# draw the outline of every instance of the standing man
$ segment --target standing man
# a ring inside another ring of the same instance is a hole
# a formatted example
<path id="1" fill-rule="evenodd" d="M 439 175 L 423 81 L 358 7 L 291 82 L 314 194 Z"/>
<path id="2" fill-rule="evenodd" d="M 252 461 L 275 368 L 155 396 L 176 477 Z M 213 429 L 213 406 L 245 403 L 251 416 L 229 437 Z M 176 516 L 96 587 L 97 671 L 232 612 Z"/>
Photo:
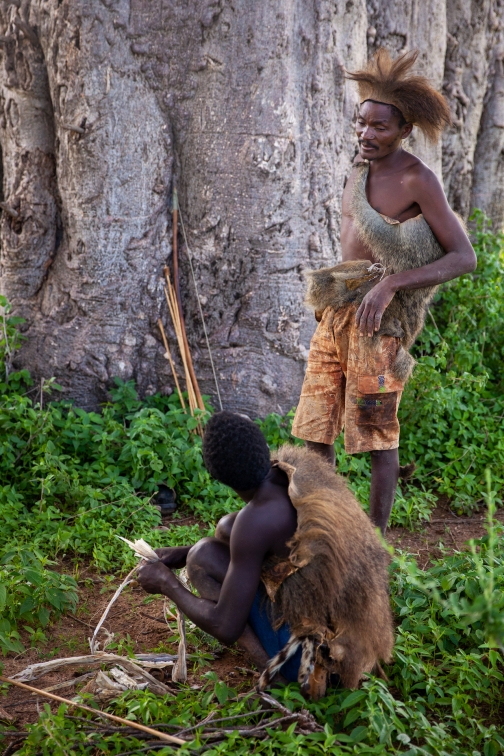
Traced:
<path id="1" fill-rule="evenodd" d="M 312 305 L 319 324 L 311 343 L 306 374 L 293 426 L 293 435 L 306 441 L 307 446 L 334 463 L 334 442 L 344 426 L 346 453 L 371 452 L 370 518 L 385 533 L 394 498 L 399 474 L 399 425 L 396 413 L 404 386 L 415 364 L 408 351 L 423 326 L 427 309 L 438 285 L 475 270 L 477 258 L 461 224 L 447 202 L 441 184 L 431 169 L 401 146 L 415 124 L 429 140 L 436 141 L 450 120 L 448 105 L 427 79 L 410 72 L 419 52 L 405 53 L 393 61 L 386 50 L 381 49 L 365 69 L 347 75 L 358 84 L 361 102 L 356 130 L 360 150 L 343 193 L 341 239 L 343 264 L 309 274 L 308 303 Z"/>

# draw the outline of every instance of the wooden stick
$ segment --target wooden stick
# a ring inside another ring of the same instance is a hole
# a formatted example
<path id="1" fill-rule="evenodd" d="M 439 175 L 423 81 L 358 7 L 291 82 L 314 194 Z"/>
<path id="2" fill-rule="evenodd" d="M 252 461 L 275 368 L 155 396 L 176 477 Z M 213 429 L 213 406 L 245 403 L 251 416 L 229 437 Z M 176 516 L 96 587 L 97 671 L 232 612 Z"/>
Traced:
<path id="1" fill-rule="evenodd" d="M 197 406 L 197 400 L 192 381 L 187 359 L 187 355 L 184 344 L 179 310 L 177 305 L 175 292 L 170 279 L 169 269 L 165 266 L 165 273 L 167 284 L 165 288 L 165 295 L 175 329 L 180 352 L 184 368 L 189 403 L 191 415 L 194 415 L 194 410 Z"/>
<path id="2" fill-rule="evenodd" d="M 183 409 L 185 410 L 185 403 L 182 394 L 171 353 L 169 347 L 168 343 L 164 329 L 161 319 L 158 319 L 158 324 L 162 337 L 165 349 L 165 356 L 169 361 L 176 386 L 180 402 Z"/>
<path id="3" fill-rule="evenodd" d="M 167 277 L 168 287 L 165 287 L 164 292 L 173 322 L 185 374 L 189 405 L 191 415 L 194 415 L 195 401 L 191 378 L 188 369 L 184 345 L 180 327 L 179 313 L 174 299 L 175 295 L 173 291 L 169 277 Z"/>
<path id="4" fill-rule="evenodd" d="M 19 682 L 6 677 L 0 676 L 0 682 L 14 685 L 18 687 L 36 694 L 64 704 L 70 707 L 75 707 L 106 718 L 110 720 L 142 731 L 143 732 L 153 735 L 159 739 L 179 745 L 184 745 L 187 741 L 170 735 L 127 719 L 101 711 L 88 706 L 59 696 Z"/>
<path id="5" fill-rule="evenodd" d="M 174 282 L 177 305 L 179 311 L 182 337 L 186 354 L 187 363 L 199 409 L 204 410 L 205 409 L 199 388 L 193 365 L 186 332 L 183 314 L 180 287 L 178 257 L 178 197 L 177 190 L 174 188 L 173 197 L 173 262 Z"/>
<path id="6" fill-rule="evenodd" d="M 197 398 L 188 364 L 187 353 L 184 342 L 181 320 L 174 287 L 171 282 L 169 267 L 165 266 L 164 270 L 166 282 L 164 289 L 166 299 L 174 327 L 181 356 L 184 368 L 188 397 L 189 407 L 191 415 L 194 416 L 194 410 L 199 407 Z M 203 436 L 202 424 L 198 423 L 196 430 L 200 436 Z"/>

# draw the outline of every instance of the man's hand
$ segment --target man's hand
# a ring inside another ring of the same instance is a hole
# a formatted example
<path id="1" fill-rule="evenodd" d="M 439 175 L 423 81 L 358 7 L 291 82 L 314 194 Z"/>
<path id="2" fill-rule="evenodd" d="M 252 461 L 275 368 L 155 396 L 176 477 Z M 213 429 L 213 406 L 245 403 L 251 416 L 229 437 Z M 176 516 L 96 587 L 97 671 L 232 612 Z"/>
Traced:
<path id="1" fill-rule="evenodd" d="M 386 308 L 390 304 L 395 292 L 390 280 L 393 276 L 388 276 L 377 284 L 365 295 L 356 314 L 356 325 L 360 330 L 361 336 L 366 334 L 370 337 L 380 328 L 381 320 Z"/>
<path id="2" fill-rule="evenodd" d="M 138 582 L 147 593 L 158 594 L 165 594 L 164 588 L 166 584 L 167 575 L 170 574 L 170 570 L 161 562 L 148 562 L 139 569 L 137 576 Z M 157 552 L 166 550 L 160 548 Z"/>
<path id="3" fill-rule="evenodd" d="M 154 549 L 156 553 L 164 565 L 171 569 L 179 569 L 185 566 L 187 554 L 191 547 L 189 546 L 185 547 L 167 547 Z"/>

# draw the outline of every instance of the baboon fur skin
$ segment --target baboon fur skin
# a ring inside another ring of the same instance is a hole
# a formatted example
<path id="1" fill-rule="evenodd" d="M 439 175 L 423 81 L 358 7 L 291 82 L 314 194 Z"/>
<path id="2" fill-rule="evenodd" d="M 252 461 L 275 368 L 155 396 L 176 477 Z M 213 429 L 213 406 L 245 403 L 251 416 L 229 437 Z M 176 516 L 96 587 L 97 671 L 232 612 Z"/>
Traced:
<path id="1" fill-rule="evenodd" d="M 375 259 L 385 267 L 387 275 L 421 267 L 440 259 L 445 253 L 422 214 L 401 223 L 388 221 L 370 206 L 366 194 L 366 183 L 370 164 L 366 161 L 355 166 L 354 170 L 358 171 L 354 184 L 351 208 L 354 226 L 360 239 L 372 253 Z M 392 369 L 393 376 L 404 383 L 410 377 L 415 361 L 408 352 L 423 327 L 428 308 L 438 287 L 432 286 L 413 290 L 397 291 L 383 314 L 380 329 L 372 338 L 387 335 L 400 338 L 402 345 Z M 371 263 L 366 260 L 356 260 L 343 263 L 333 267 L 307 272 L 308 286 L 306 301 L 315 311 L 321 311 L 330 306 L 336 309 L 350 303 L 360 304 L 364 296 L 379 281 L 379 276 L 369 270 Z"/>
<path id="2" fill-rule="evenodd" d="M 289 544 L 290 550 L 289 561 L 297 570 L 282 582 L 273 600 L 278 623 L 288 621 L 293 636 L 300 638 L 313 637 L 325 647 L 325 658 L 321 663 L 329 673 L 339 673 L 343 686 L 356 688 L 364 673 L 372 671 L 380 660 L 390 662 L 393 645 L 393 625 L 389 598 L 388 553 L 381 544 L 369 519 L 347 486 L 344 478 L 336 474 L 333 467 L 314 452 L 305 448 L 284 445 L 273 456 L 272 463 L 284 471 L 289 479 L 289 497 L 297 512 L 297 530 Z"/>

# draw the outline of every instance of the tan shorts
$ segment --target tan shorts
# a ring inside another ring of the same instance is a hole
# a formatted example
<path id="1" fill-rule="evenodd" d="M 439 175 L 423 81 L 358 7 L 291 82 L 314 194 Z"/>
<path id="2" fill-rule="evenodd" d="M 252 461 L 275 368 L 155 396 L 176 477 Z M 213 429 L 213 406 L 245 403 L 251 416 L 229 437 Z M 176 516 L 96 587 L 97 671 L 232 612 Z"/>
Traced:
<path id="1" fill-rule="evenodd" d="M 356 306 L 352 304 L 336 310 L 330 307 L 326 308 L 311 342 L 306 373 L 299 402 L 293 423 L 292 434 L 297 438 L 331 445 L 345 427 L 345 451 L 350 454 L 374 450 L 386 450 L 398 447 L 400 431 L 397 412 L 404 385 L 392 376 L 391 369 L 400 345 L 400 339 L 392 336 L 361 336 L 355 324 Z"/>

